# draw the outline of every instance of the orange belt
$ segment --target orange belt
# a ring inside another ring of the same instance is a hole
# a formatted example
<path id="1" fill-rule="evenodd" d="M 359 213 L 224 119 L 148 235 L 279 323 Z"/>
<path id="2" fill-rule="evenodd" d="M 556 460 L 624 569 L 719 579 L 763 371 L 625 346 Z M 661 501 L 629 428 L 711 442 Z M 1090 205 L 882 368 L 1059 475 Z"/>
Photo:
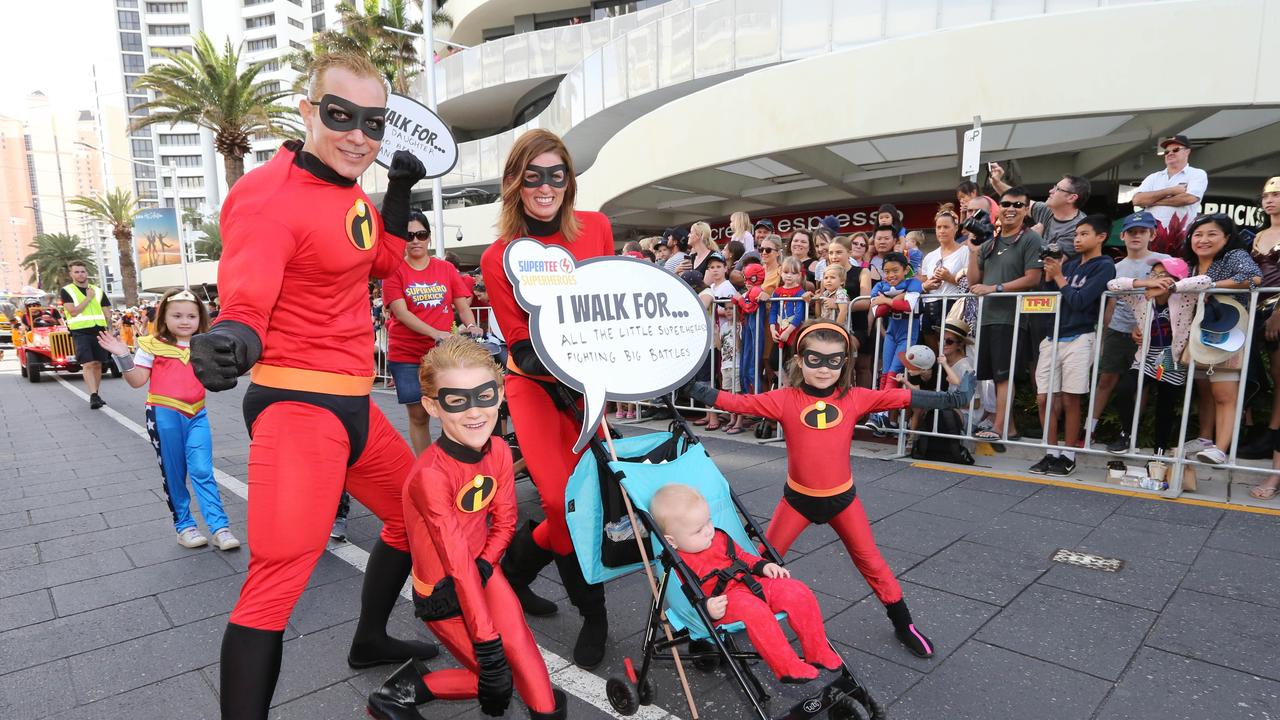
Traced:
<path id="1" fill-rule="evenodd" d="M 533 375 L 522 371 L 516 364 L 513 357 L 509 354 L 506 361 L 506 366 L 509 371 L 517 375 L 537 381 L 554 383 L 558 382 L 553 376 Z"/>
<path id="2" fill-rule="evenodd" d="M 426 597 L 432 594 L 435 586 L 432 584 L 426 583 L 418 579 L 415 574 L 411 572 L 411 577 L 415 591 L 421 596 Z"/>
<path id="3" fill-rule="evenodd" d="M 321 371 L 257 364 L 251 370 L 251 381 L 259 385 L 275 388 L 344 396 L 368 396 L 371 392 L 374 380 L 373 376 L 354 376 Z"/>
<path id="4" fill-rule="evenodd" d="M 832 488 L 811 488 L 797 482 L 788 476 L 787 481 L 787 485 L 797 492 L 807 496 L 816 497 L 829 497 L 841 494 L 847 491 L 853 487 L 853 480 L 851 476 L 846 482 Z"/>

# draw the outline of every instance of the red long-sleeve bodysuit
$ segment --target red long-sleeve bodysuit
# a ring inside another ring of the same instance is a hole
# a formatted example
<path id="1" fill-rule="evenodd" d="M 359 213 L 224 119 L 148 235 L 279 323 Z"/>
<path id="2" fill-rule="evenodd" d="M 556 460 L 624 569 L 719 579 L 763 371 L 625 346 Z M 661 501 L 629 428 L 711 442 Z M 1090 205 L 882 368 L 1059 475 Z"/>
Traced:
<path id="1" fill-rule="evenodd" d="M 392 273 L 403 255 L 404 241 L 383 231 L 382 220 L 360 187 L 307 155 L 299 155 L 301 144 L 288 142 L 269 163 L 243 176 L 227 196 L 220 218 L 224 247 L 217 280 L 223 308 L 217 322 L 235 321 L 253 329 L 263 345 L 243 407 L 250 432 L 248 530 L 251 541 L 249 572 L 230 622 L 262 630 L 282 630 L 326 543 L 340 495 L 344 487 L 383 521 L 382 540 L 391 547 L 407 552 L 400 491 L 414 459 L 406 443 L 369 399 L 374 371 L 373 336 L 367 280 Z"/>
<path id="2" fill-rule="evenodd" d="M 717 529 L 709 547 L 699 552 L 677 551 L 680 557 L 699 578 L 702 589 L 708 597 L 724 594 L 728 599 L 725 615 L 717 621 L 722 624 L 742 622 L 755 649 L 778 678 L 812 678 L 814 674 L 798 656 L 787 640 L 774 613 L 787 612 L 789 623 L 799 639 L 806 661 L 834 671 L 841 661 L 829 644 L 818 602 L 810 589 L 801 581 L 791 578 L 769 578 L 757 575 L 765 562 L 734 543 L 724 531 Z M 729 580 L 715 571 L 725 571 L 733 577 Z M 734 558 L 728 555 L 732 546 Z M 758 595 L 752 585 L 759 588 Z"/>
<path id="3" fill-rule="evenodd" d="M 501 637 L 517 691 L 530 709 L 536 712 L 553 712 L 555 703 L 548 672 L 517 599 L 498 565 L 514 534 L 518 515 L 510 450 L 504 442 L 489 442 L 483 451 L 474 450 L 441 436 L 415 462 L 405 489 L 404 510 L 413 561 L 413 581 L 419 605 L 439 591 L 456 598 L 456 611 L 444 611 L 445 618 L 426 620 L 428 627 L 464 667 L 431 672 L 422 678 L 434 696 L 443 699 L 475 698 L 477 694 L 477 664 L 472 644 Z M 479 558 L 493 569 L 486 582 L 476 565 Z"/>
<path id="4" fill-rule="evenodd" d="M 855 490 L 848 457 L 857 418 L 871 412 L 904 408 L 910 405 L 912 391 L 905 389 L 871 390 L 854 387 L 841 394 L 832 388 L 822 391 L 789 387 L 757 395 L 737 395 L 721 390 L 715 401 L 716 407 L 732 412 L 766 417 L 781 423 L 787 446 L 787 482 L 766 534 L 770 543 L 784 556 L 796 538 L 810 523 L 829 524 L 838 534 L 858 569 L 884 604 L 889 605 L 903 598 L 901 587 L 876 546 L 869 522 Z"/>
<path id="5" fill-rule="evenodd" d="M 511 371 L 506 384 L 507 401 L 519 445 L 532 479 L 539 493 L 546 520 L 535 529 L 534 538 L 539 545 L 563 556 L 573 551 L 565 520 L 565 486 L 581 455 L 571 450 L 580 430 L 580 424 L 569 410 L 557 408 L 542 383 L 556 383 L 552 377 L 527 378 L 510 360 L 507 367 Z M 512 238 L 503 238 L 494 243 L 483 254 L 480 265 L 493 311 L 509 345 L 530 339 L 528 314 L 517 304 L 512 286 L 503 266 L 503 254 Z M 573 242 L 567 242 L 559 231 L 549 236 L 533 236 L 543 244 L 563 247 L 579 261 L 614 254 L 611 224 L 601 213 L 574 211 L 581 230 Z"/>

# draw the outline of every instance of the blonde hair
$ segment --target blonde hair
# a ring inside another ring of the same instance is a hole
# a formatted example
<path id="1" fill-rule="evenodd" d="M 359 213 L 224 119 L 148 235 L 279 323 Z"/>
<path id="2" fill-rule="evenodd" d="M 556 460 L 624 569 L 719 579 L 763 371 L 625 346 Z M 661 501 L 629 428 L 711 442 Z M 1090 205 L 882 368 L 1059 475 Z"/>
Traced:
<path id="1" fill-rule="evenodd" d="M 659 529 L 665 533 L 671 522 L 682 517 L 699 503 L 707 504 L 705 498 L 694 488 L 688 485 L 677 483 L 671 483 L 661 487 L 655 492 L 650 501 L 650 513 Z"/>
<path id="2" fill-rule="evenodd" d="M 925 235 L 922 231 L 914 230 L 909 232 L 904 236 L 904 241 L 908 241 L 912 243 L 912 245 L 918 249 L 925 239 Z"/>
<path id="3" fill-rule="evenodd" d="M 831 242 L 842 246 L 846 251 L 851 252 L 852 248 L 852 241 L 849 236 L 839 235 L 832 238 Z"/>
<path id="4" fill-rule="evenodd" d="M 780 262 L 780 269 L 782 272 L 786 272 L 799 274 L 803 272 L 803 267 L 799 259 L 793 256 L 787 256 Z"/>
<path id="5" fill-rule="evenodd" d="M 847 278 L 847 271 L 845 267 L 841 265 L 827 265 L 823 273 L 824 278 L 829 273 L 835 273 L 838 277 L 838 282 L 842 285 L 844 284 Z"/>
<path id="6" fill-rule="evenodd" d="M 329 70 L 337 68 L 344 69 L 359 77 L 377 80 L 384 90 L 384 97 L 387 93 L 386 81 L 367 55 L 350 51 L 335 51 L 315 56 L 308 67 L 307 100 L 318 101 L 322 94 L 324 74 Z"/>
<path id="7" fill-rule="evenodd" d="M 750 218 L 747 212 L 743 211 L 736 211 L 730 217 L 730 223 L 731 235 L 735 238 L 744 232 L 748 233 L 752 232 L 752 227 Z"/>
<path id="8" fill-rule="evenodd" d="M 507 157 L 502 176 L 501 201 L 502 205 L 498 222 L 498 231 L 501 238 L 512 239 L 529 234 L 521 198 L 524 171 L 537 156 L 549 152 L 559 155 L 566 167 L 567 184 L 564 190 L 563 201 L 559 212 L 560 232 L 567 241 L 573 241 L 579 233 L 579 226 L 574 211 L 577 186 L 573 161 L 563 141 L 552 132 L 542 129 L 535 129 L 526 132 L 515 141 Z"/>
<path id="9" fill-rule="evenodd" d="M 423 397 L 435 397 L 439 391 L 438 378 L 441 373 L 450 369 L 477 368 L 488 371 L 501 389 L 503 385 L 502 371 L 485 348 L 473 340 L 459 336 L 450 336 L 436 345 L 424 356 L 419 369 L 419 377 Z"/>
<path id="10" fill-rule="evenodd" d="M 711 252 L 718 252 L 720 248 L 712 238 L 710 225 L 704 221 L 694 223 L 690 227 L 690 236 L 697 234 L 702 240 L 704 246 L 708 248 Z"/>
<path id="11" fill-rule="evenodd" d="M 662 237 L 654 236 L 644 238 L 639 241 L 642 250 L 644 251 L 653 252 L 655 243 Z"/>

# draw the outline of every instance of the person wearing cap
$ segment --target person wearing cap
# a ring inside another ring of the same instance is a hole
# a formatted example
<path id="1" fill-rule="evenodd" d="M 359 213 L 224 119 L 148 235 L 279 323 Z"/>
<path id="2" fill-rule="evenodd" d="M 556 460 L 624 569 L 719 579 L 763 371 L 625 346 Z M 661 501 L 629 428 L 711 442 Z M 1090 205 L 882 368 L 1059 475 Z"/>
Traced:
<path id="1" fill-rule="evenodd" d="M 1061 258 L 1047 257 L 1043 260 L 1046 282 L 1056 285 L 1060 294 L 1057 338 L 1049 337 L 1041 342 L 1035 377 L 1042 425 L 1047 428 L 1045 439 L 1050 448 L 1043 459 L 1029 468 L 1032 473 L 1062 476 L 1072 475 L 1076 468 L 1074 448 L 1080 436 L 1082 399 L 1089 393 L 1096 335 L 1096 325 L 1106 284 L 1116 276 L 1114 263 L 1100 252 L 1110 230 L 1111 222 L 1105 215 L 1096 214 L 1085 217 L 1077 226 L 1075 241 L 1077 257 L 1064 263 Z M 1065 437 L 1065 450 L 1056 450 L 1059 429 Z M 1054 393 L 1053 404 L 1049 409 L 1049 394 Z"/>
<path id="2" fill-rule="evenodd" d="M 1181 360 L 1188 342 L 1197 304 L 1195 293 L 1172 293 L 1174 283 L 1188 279 L 1189 270 L 1184 260 L 1152 253 L 1142 261 L 1149 266 L 1149 277 L 1118 276 L 1108 283 L 1108 289 L 1117 292 L 1145 290 L 1143 295 L 1129 296 L 1134 317 L 1132 340 L 1135 348 L 1129 362 L 1133 372 L 1126 373 L 1116 390 L 1117 408 L 1125 431 L 1123 448 L 1117 442 L 1107 446 L 1109 451 L 1120 453 L 1130 452 L 1127 430 L 1131 427 L 1134 411 L 1144 412 L 1153 387 L 1156 398 L 1156 417 L 1161 420 L 1153 424 L 1153 454 L 1166 454 L 1171 450 L 1170 439 L 1175 423 L 1173 419 L 1182 400 L 1187 376 L 1187 364 Z M 1135 407 L 1134 401 L 1138 370 L 1144 374 L 1143 395 Z M 1146 354 L 1141 350 L 1145 335 L 1147 347 Z"/>
<path id="3" fill-rule="evenodd" d="M 684 261 L 688 258 L 689 242 L 689 230 L 679 227 L 672 227 L 663 232 L 671 251 L 671 256 L 664 262 L 664 267 L 667 271 L 678 275 L 692 268 L 691 264 L 686 265 Z"/>
<path id="4" fill-rule="evenodd" d="M 467 332 L 476 337 L 483 334 L 471 309 L 473 290 L 452 262 L 431 257 L 431 232 L 428 218 L 421 211 L 412 211 L 409 216 L 405 255 L 394 272 L 384 280 L 382 288 L 384 305 L 397 322 L 388 324 L 387 367 L 395 382 L 397 401 L 405 407 L 408 415 L 410 444 L 415 455 L 419 455 L 432 441 L 429 427 L 430 417 L 423 405 L 419 371 L 421 360 L 436 344 L 452 335 L 455 311 Z"/>
<path id="5" fill-rule="evenodd" d="M 748 247 L 748 252 L 758 249 L 761 241 L 770 235 L 774 233 L 774 225 L 771 220 L 762 219 L 755 222 L 753 229 L 754 242 L 752 246 Z"/>
<path id="6" fill-rule="evenodd" d="M 1133 205 L 1150 211 L 1160 225 L 1168 228 L 1173 218 L 1178 217 L 1185 223 L 1198 216 L 1201 210 L 1201 202 L 1207 192 L 1208 180 L 1206 172 L 1188 165 L 1191 152 L 1190 142 L 1185 135 L 1179 134 L 1164 138 L 1158 143 L 1158 153 L 1163 157 L 1165 169 L 1152 173 L 1145 178 L 1132 198 Z"/>
<path id="7" fill-rule="evenodd" d="M 1133 337 L 1137 324 L 1134 310 L 1138 305 L 1145 309 L 1149 301 L 1141 295 L 1108 298 L 1105 314 L 1096 390 L 1093 396 L 1088 425 L 1089 433 L 1093 432 L 1115 389 L 1124 374 L 1130 371 L 1137 349 Z M 1144 280 L 1150 275 L 1153 263 L 1169 256 L 1149 250 L 1156 225 L 1155 217 L 1144 210 L 1127 215 L 1122 224 L 1121 234 L 1126 250 L 1126 257 L 1115 263 L 1116 279 L 1126 278 L 1132 281 Z M 1130 445 L 1129 427 L 1125 426 L 1118 437 L 1106 445 L 1109 452 L 1128 453 Z"/>
<path id="8" fill-rule="evenodd" d="M 1280 293 L 1269 293 L 1260 296 L 1253 341 L 1256 354 L 1269 354 L 1272 383 L 1272 408 L 1265 442 L 1274 468 L 1280 469 L 1280 314 L 1276 310 L 1280 297 Z M 1255 235 L 1251 255 L 1260 267 L 1263 287 L 1280 287 L 1280 175 L 1266 180 L 1261 195 L 1261 207 L 1267 218 L 1262 229 Z M 1251 490 L 1253 497 L 1264 500 L 1272 499 L 1280 489 L 1280 475 L 1272 475 Z M 1250 458 L 1243 447 L 1238 452 L 1238 456 Z"/>
<path id="9" fill-rule="evenodd" d="M 652 250 L 654 254 L 654 263 L 661 267 L 665 267 L 666 261 L 670 258 L 672 251 L 671 247 L 668 241 L 664 236 L 655 240 L 653 244 Z"/>
<path id="10" fill-rule="evenodd" d="M 941 326 L 933 329 L 942 331 L 942 353 L 938 358 L 945 374 L 946 387 L 956 386 L 967 373 L 977 373 L 971 353 L 973 346 L 971 326 L 964 318 L 962 309 L 960 312 L 951 312 Z M 985 402 L 990 402 L 991 387 L 989 383 L 984 382 L 985 388 L 979 386 L 974 404 L 975 424 L 985 415 Z M 962 428 L 968 424 L 969 407 L 962 407 L 958 409 L 960 415 Z"/>
<path id="11" fill-rule="evenodd" d="M 1252 289 L 1261 282 L 1261 270 L 1250 255 L 1232 219 L 1222 213 L 1197 217 L 1188 227 L 1183 259 L 1187 262 L 1191 276 L 1176 283 L 1175 292 L 1202 292 L 1209 289 L 1230 290 Z M 1241 363 L 1235 358 L 1228 359 L 1218 358 L 1217 353 L 1207 349 L 1201 358 L 1197 358 L 1196 330 L 1193 324 L 1190 353 L 1197 366 L 1195 377 L 1197 381 L 1200 425 L 1199 436 L 1191 443 L 1197 458 L 1213 464 L 1225 464 L 1232 441 L 1236 411 L 1236 402 Z M 1210 373 L 1205 365 L 1215 365 Z"/>

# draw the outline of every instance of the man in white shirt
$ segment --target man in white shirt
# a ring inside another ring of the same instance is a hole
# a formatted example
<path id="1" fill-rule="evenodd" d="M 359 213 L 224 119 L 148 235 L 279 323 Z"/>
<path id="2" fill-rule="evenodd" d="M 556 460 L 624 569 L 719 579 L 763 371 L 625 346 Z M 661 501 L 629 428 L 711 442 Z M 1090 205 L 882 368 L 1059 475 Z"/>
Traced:
<path id="1" fill-rule="evenodd" d="M 1159 152 L 1164 158 L 1166 169 L 1147 176 L 1132 199 L 1134 207 L 1141 207 L 1150 212 L 1161 225 L 1167 227 L 1174 216 L 1181 216 L 1184 226 L 1200 214 L 1202 200 L 1207 190 L 1208 180 L 1205 171 L 1189 166 L 1190 144 L 1186 136 L 1179 134 L 1160 140 Z"/>

